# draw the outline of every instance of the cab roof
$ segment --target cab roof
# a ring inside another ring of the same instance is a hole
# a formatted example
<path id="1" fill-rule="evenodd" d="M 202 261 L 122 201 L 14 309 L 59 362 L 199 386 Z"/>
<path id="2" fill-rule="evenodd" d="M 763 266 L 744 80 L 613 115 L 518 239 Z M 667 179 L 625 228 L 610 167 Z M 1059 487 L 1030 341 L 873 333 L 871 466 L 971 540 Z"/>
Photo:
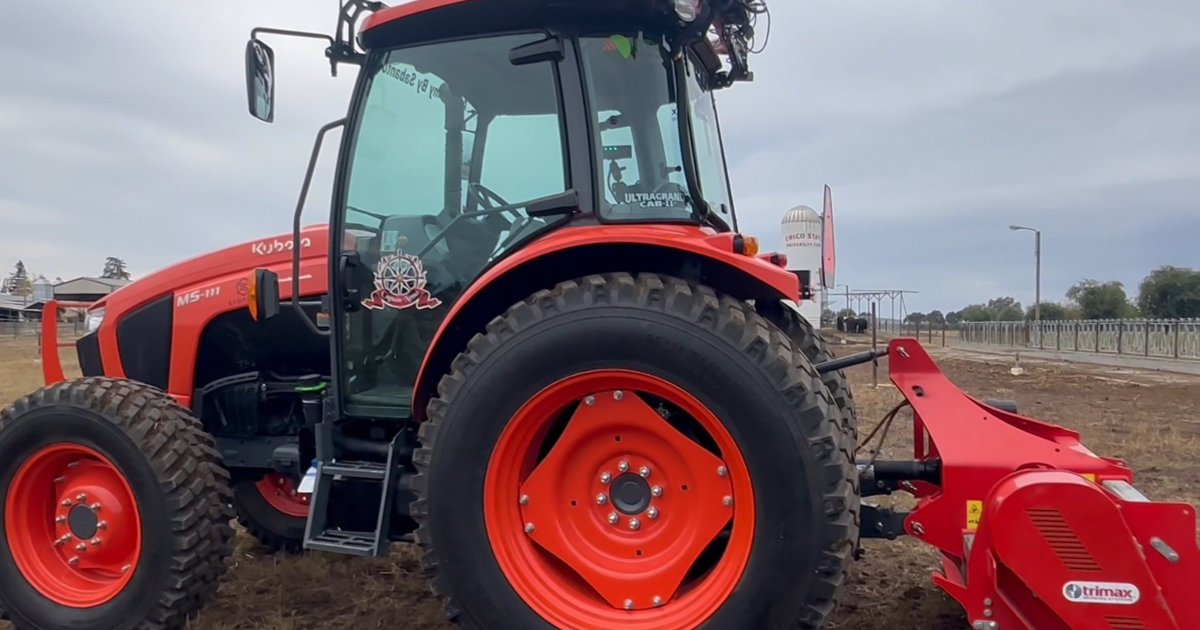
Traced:
<path id="1" fill-rule="evenodd" d="M 362 23 L 359 42 L 368 49 L 405 43 L 445 39 L 523 29 L 569 25 L 591 29 L 602 29 L 620 26 L 634 26 L 655 30 L 656 25 L 668 29 L 678 27 L 669 11 L 670 3 L 659 0 L 413 0 L 369 14 Z"/>

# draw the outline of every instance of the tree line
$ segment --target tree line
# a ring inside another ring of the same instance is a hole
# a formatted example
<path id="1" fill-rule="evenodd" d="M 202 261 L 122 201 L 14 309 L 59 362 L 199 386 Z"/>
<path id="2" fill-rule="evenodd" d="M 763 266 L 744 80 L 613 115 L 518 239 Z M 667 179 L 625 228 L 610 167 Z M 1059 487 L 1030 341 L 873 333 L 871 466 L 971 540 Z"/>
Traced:
<path id="1" fill-rule="evenodd" d="M 13 271 L 6 276 L 0 283 L 0 294 L 5 294 L 26 297 L 32 296 L 34 283 L 45 278 L 44 276 L 31 274 L 22 260 L 18 260 L 15 265 Z M 128 270 L 126 262 L 120 257 L 106 257 L 100 278 L 130 280 L 131 276 Z"/>
<path id="2" fill-rule="evenodd" d="M 1102 282 L 1092 279 L 1083 279 L 1068 289 L 1062 301 L 1041 302 L 1039 317 L 1043 320 L 1078 320 L 1143 318 L 1156 319 L 1200 318 L 1200 270 L 1169 265 L 1160 267 L 1146 276 L 1139 284 L 1135 298 L 1129 296 L 1123 283 L 1115 280 Z M 1024 306 L 1010 295 L 991 299 L 985 303 L 972 304 L 955 311 L 944 312 L 937 310 L 909 313 L 904 321 L 911 324 L 955 325 L 962 322 L 1013 321 L 1034 320 L 1036 308 L 1032 305 Z M 827 317 L 832 320 L 839 316 L 856 316 L 854 309 L 844 309 L 836 313 L 826 312 Z M 861 312 L 858 316 L 870 316 Z"/>

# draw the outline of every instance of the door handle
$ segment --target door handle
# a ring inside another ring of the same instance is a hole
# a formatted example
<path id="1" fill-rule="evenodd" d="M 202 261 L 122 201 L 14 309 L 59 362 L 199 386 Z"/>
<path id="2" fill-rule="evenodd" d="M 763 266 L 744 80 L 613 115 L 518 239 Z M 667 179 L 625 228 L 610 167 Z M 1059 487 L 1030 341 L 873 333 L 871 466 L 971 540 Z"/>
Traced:
<path id="1" fill-rule="evenodd" d="M 357 311 L 361 304 L 360 293 L 357 283 L 357 269 L 361 267 L 359 252 L 343 252 L 339 260 L 339 279 L 341 298 L 347 311 L 352 312 Z"/>

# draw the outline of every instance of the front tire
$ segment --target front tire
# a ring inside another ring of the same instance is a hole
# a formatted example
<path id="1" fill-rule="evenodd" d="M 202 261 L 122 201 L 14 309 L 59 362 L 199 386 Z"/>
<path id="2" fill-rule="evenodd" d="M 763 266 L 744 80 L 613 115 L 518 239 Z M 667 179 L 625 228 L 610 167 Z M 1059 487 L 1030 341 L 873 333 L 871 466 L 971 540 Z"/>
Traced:
<path id="1" fill-rule="evenodd" d="M 212 440 L 196 419 L 161 391 L 133 381 L 104 378 L 83 378 L 53 385 L 26 396 L 0 412 L 0 484 L 5 499 L 0 503 L 0 607 L 19 630 L 83 628 L 90 630 L 179 630 L 214 593 L 225 570 L 231 537 L 228 478 Z"/>
<path id="2" fill-rule="evenodd" d="M 654 275 L 610 274 L 564 283 L 514 306 L 471 342 L 441 383 L 421 432 L 422 445 L 414 457 L 417 533 L 436 591 L 449 596 L 448 615 L 475 628 L 606 630 L 618 625 L 636 630 L 775 630 L 819 627 L 830 612 L 858 537 L 853 446 L 828 390 L 787 336 L 743 303 L 692 283 Z"/>

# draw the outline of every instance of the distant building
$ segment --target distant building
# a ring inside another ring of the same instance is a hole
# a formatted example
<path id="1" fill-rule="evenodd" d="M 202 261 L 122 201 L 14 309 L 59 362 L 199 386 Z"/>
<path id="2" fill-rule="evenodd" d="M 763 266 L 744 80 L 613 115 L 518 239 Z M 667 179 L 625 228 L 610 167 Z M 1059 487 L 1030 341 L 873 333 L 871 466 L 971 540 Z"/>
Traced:
<path id="1" fill-rule="evenodd" d="M 60 282 L 53 285 L 53 298 L 61 301 L 94 302 L 115 291 L 130 282 L 129 280 L 87 277 L 81 277 Z"/>
<path id="2" fill-rule="evenodd" d="M 7 294 L 0 294 L 0 321 L 36 321 L 41 319 L 42 306 L 50 299 L 58 300 L 64 309 L 81 309 L 115 291 L 130 282 L 126 280 L 102 278 L 84 277 L 52 283 L 40 276 L 33 284 L 33 294 L 29 296 L 19 296 Z"/>

